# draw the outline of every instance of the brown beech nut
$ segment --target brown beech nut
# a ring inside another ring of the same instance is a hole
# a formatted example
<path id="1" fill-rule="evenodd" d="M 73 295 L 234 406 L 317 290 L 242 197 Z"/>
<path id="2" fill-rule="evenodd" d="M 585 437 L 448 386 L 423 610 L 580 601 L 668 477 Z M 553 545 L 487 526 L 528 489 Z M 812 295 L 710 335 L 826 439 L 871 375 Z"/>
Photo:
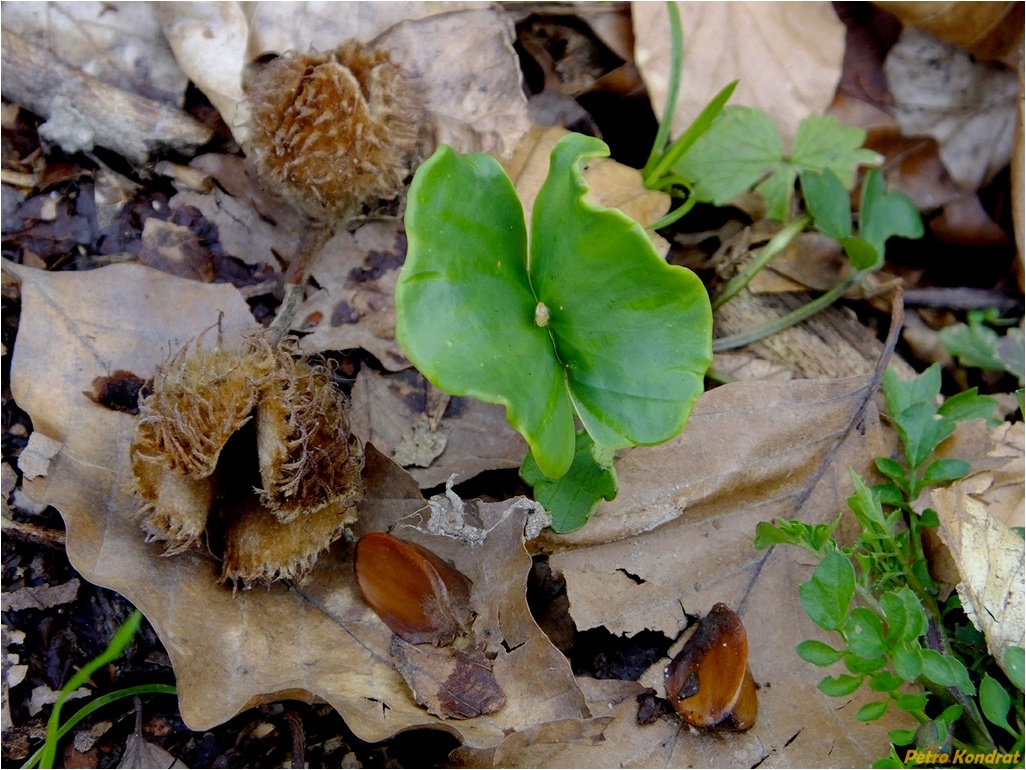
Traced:
<path id="1" fill-rule="evenodd" d="M 431 643 L 437 645 L 450 644 L 456 637 L 467 634 L 471 620 L 470 599 L 471 580 L 428 549 L 385 533 L 370 533 L 360 538 L 355 548 L 354 570 L 358 587 L 366 602 L 394 633 L 402 639 L 413 644 Z"/>
<path id="2" fill-rule="evenodd" d="M 748 644 L 746 632 L 739 616 L 724 604 L 718 602 L 700 622 L 695 632 L 666 668 L 665 685 L 667 696 L 676 711 L 685 722 L 696 727 L 746 730 L 754 724 L 757 708 L 756 687 L 748 667 Z"/>
<path id="3" fill-rule="evenodd" d="M 251 133 L 249 153 L 262 178 L 308 218 L 328 224 L 344 224 L 368 206 L 372 211 L 379 200 L 394 197 L 412 168 L 422 120 L 422 107 L 409 79 L 385 51 L 372 50 L 352 39 L 331 52 L 287 53 L 268 63 L 253 79 L 246 90 L 251 108 Z"/>

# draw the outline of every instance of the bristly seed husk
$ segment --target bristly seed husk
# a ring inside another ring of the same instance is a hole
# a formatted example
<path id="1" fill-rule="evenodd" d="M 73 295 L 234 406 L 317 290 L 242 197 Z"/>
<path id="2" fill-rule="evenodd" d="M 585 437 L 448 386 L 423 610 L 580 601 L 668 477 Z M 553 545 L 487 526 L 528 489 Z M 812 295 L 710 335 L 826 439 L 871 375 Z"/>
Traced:
<path id="1" fill-rule="evenodd" d="M 144 503 L 139 511 L 148 539 L 166 542 L 166 556 L 201 547 L 209 540 L 224 543 L 222 581 L 246 587 L 279 579 L 301 579 L 319 556 L 356 518 L 355 505 L 362 497 L 363 447 L 349 429 L 346 397 L 336 389 L 326 368 L 296 357 L 295 341 L 289 338 L 274 346 L 263 335 L 250 340 L 242 349 L 204 348 L 200 339 L 191 351 L 188 346 L 155 374 L 152 394 L 141 403 L 140 418 L 130 458 L 138 492 Z M 242 429 L 253 419 L 256 429 Z"/>

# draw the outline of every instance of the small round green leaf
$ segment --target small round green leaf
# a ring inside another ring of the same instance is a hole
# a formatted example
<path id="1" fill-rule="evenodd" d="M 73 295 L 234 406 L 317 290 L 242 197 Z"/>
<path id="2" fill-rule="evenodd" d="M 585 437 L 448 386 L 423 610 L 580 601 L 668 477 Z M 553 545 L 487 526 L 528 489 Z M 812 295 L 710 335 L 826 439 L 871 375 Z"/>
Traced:
<path id="1" fill-rule="evenodd" d="M 879 692 L 892 692 L 899 688 L 904 682 L 904 680 L 888 671 L 879 671 L 871 676 L 869 682 L 869 688 Z"/>
<path id="2" fill-rule="evenodd" d="M 836 677 L 826 677 L 819 683 L 818 688 L 824 693 L 832 697 L 840 697 L 849 695 L 858 690 L 862 683 L 864 678 L 863 676 L 854 676 L 842 674 Z"/>
<path id="3" fill-rule="evenodd" d="M 889 699 L 867 703 L 858 710 L 856 714 L 856 720 L 864 722 L 873 721 L 882 717 L 886 712 L 889 701 Z"/>
<path id="4" fill-rule="evenodd" d="M 980 683 L 979 690 L 979 701 L 981 710 L 989 721 L 1011 733 L 1015 734 L 1007 719 L 1008 712 L 1011 707 L 1011 698 L 1009 694 L 999 682 L 988 674 L 985 674 Z"/>
<path id="5" fill-rule="evenodd" d="M 901 709 L 911 713 L 921 711 L 926 708 L 928 697 L 925 693 L 907 693 L 903 694 L 898 694 L 894 696 L 895 704 Z"/>
<path id="6" fill-rule="evenodd" d="M 883 625 L 881 619 L 872 611 L 866 608 L 860 607 L 852 611 L 845 625 L 845 633 L 849 648 L 857 656 L 868 659 L 877 658 L 885 654 L 887 648 L 883 636 Z"/>
<path id="7" fill-rule="evenodd" d="M 797 653 L 801 659 L 807 662 L 820 667 L 830 665 L 841 659 L 844 655 L 844 651 L 839 651 L 822 642 L 815 640 L 806 640 L 797 645 L 796 649 Z"/>
<path id="8" fill-rule="evenodd" d="M 799 593 L 802 605 L 808 615 L 817 625 L 828 630 L 836 630 L 844 624 L 855 589 L 855 572 L 849 560 L 842 554 L 836 551 L 827 555 L 816 568 L 811 579 L 799 586 Z"/>

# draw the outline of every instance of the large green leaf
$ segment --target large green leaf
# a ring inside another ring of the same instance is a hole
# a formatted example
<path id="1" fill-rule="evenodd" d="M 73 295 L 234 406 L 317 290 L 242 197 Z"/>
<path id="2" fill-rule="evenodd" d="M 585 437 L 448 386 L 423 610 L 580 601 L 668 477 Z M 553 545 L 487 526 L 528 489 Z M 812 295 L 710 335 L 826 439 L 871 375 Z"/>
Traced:
<path id="1" fill-rule="evenodd" d="M 572 460 L 575 440 L 571 405 L 562 368 L 554 355 L 550 334 L 535 323 L 536 300 L 527 277 L 527 239 L 523 211 L 509 178 L 494 159 L 484 155 L 462 155 L 443 145 L 418 171 L 411 187 L 405 220 L 409 252 L 395 292 L 397 311 L 396 336 L 406 356 L 431 382 L 445 392 L 505 405 L 509 422 L 525 436 L 541 468 L 549 475 L 562 475 Z"/>
<path id="2" fill-rule="evenodd" d="M 445 146 L 420 167 L 411 187 L 406 219 L 409 253 L 396 288 L 397 338 L 408 358 L 432 382 L 444 391 L 506 405 L 509 422 L 525 436 L 539 470 L 552 479 L 565 475 L 574 457 L 574 413 L 598 445 L 613 447 L 661 443 L 679 433 L 703 388 L 703 376 L 711 360 L 711 310 L 705 289 L 694 273 L 661 260 L 641 226 L 624 214 L 583 200 L 587 188 L 580 169 L 582 158 L 608 155 L 608 147 L 597 139 L 571 133 L 553 148 L 549 175 L 535 202 L 529 251 L 522 211 L 511 183 L 494 159 L 484 155 L 461 155 Z"/>
<path id="3" fill-rule="evenodd" d="M 530 277 L 537 298 L 548 308 L 551 333 L 559 361 L 563 363 L 578 416 L 596 443 L 609 447 L 658 444 L 678 435 L 704 386 L 703 377 L 711 361 L 712 318 L 708 296 L 702 282 L 689 270 L 665 263 L 640 225 L 622 212 L 594 205 L 583 198 L 587 188 L 580 166 L 581 157 L 608 155 L 608 147 L 598 139 L 571 133 L 553 148 L 549 176 L 537 196 L 532 219 Z"/>

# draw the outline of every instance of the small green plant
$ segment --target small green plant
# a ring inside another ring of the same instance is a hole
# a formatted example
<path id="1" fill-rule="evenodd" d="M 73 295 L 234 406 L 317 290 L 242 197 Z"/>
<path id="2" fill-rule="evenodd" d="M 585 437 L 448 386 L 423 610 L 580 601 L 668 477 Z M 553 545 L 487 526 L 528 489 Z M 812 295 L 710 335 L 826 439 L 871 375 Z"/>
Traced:
<path id="1" fill-rule="evenodd" d="M 583 199 L 587 188 L 580 168 L 583 158 L 608 155 L 608 147 L 598 139 L 571 133 L 553 147 L 549 174 L 535 201 L 529 233 L 513 184 L 494 158 L 481 154 L 461 154 L 444 145 L 419 168 L 412 183 L 406 217 L 408 255 L 396 287 L 397 338 L 409 360 L 434 384 L 445 392 L 505 405 L 509 422 L 526 438 L 530 452 L 523 471 L 554 516 L 553 527 L 561 532 L 582 525 L 601 498 L 611 499 L 617 489 L 611 463 L 615 448 L 664 442 L 680 433 L 704 385 L 703 377 L 711 361 L 711 311 L 705 287 L 691 271 L 665 263 L 640 225 L 619 211 L 597 206 Z M 578 436 L 575 419 L 584 427 Z"/>
<path id="2" fill-rule="evenodd" d="M 968 633 L 957 599 L 941 610 L 923 547 L 922 531 L 938 525 L 937 514 L 928 508 L 919 515 L 911 503 L 928 486 L 948 483 L 969 473 L 969 464 L 957 459 L 932 458 L 939 444 L 954 432 L 956 421 L 992 417 L 997 402 L 972 390 L 937 403 L 941 385 L 940 367 L 936 364 L 910 382 L 901 381 L 891 370 L 885 374 L 883 386 L 889 415 L 896 426 L 904 450 L 902 459 L 879 458 L 876 467 L 889 481 L 871 488 L 853 471 L 854 493 L 847 502 L 859 526 L 859 538 L 844 548 L 833 537 L 842 516 L 827 524 L 810 525 L 793 519 L 759 523 L 754 547 L 763 549 L 779 544 L 800 546 L 820 559 L 810 580 L 798 587 L 802 608 L 819 627 L 838 633 L 843 644 L 837 647 L 815 640 L 804 640 L 796 649 L 801 659 L 820 667 L 842 661 L 849 673 L 825 677 L 818 686 L 826 695 L 846 697 L 865 685 L 881 697 L 864 705 L 855 717 L 863 722 L 881 718 L 891 705 L 912 715 L 921 724 L 916 731 L 893 730 L 890 736 L 895 745 L 914 744 L 914 751 L 957 749 L 969 754 L 1023 753 L 1022 647 L 995 652 L 1004 656 L 1011 679 L 1005 682 L 991 655 L 979 647 L 983 635 Z M 905 757 L 921 757 L 911 763 L 939 761 L 894 750 L 877 767 L 905 766 Z M 995 740 L 987 723 L 1012 735 L 1013 743 Z M 1013 710 L 1012 687 L 1019 690 Z"/>
<path id="3" fill-rule="evenodd" d="M 1026 361 L 1024 357 L 1024 336 L 1022 328 L 1013 326 L 1014 322 L 1001 319 L 997 309 L 968 311 L 966 323 L 948 326 L 940 331 L 940 339 L 945 348 L 964 367 L 974 368 L 1011 374 L 1018 380 L 1020 387 L 1015 393 L 1021 411 L 1023 411 L 1023 385 L 1026 381 Z M 993 327 L 1009 327 L 1001 336 Z"/>
<path id="4" fill-rule="evenodd" d="M 88 681 L 95 672 L 118 658 L 137 633 L 142 617 L 141 613 L 136 609 L 115 633 L 105 651 L 89 662 L 64 685 L 59 694 L 48 721 L 44 745 L 32 755 L 22 767 L 27 768 L 53 768 L 58 742 L 82 720 L 100 708 L 120 699 L 145 694 L 177 694 L 176 688 L 169 685 L 153 684 L 130 687 L 103 695 L 92 700 L 64 723 L 60 723 L 61 710 L 68 697 Z"/>
<path id="5" fill-rule="evenodd" d="M 688 129 L 673 142 L 669 141 L 670 125 L 677 102 L 683 56 L 683 36 L 677 4 L 668 1 L 671 37 L 670 81 L 664 112 L 648 162 L 642 172 L 646 186 L 683 199 L 683 203 L 652 227 L 657 230 L 683 217 L 699 202 L 722 206 L 746 191 L 754 190 L 766 198 L 768 218 L 785 224 L 752 261 L 712 300 L 713 311 L 735 296 L 803 231 L 811 226 L 840 242 L 852 265 L 852 272 L 834 287 L 803 306 L 766 325 L 714 341 L 714 351 L 735 349 L 787 328 L 823 310 L 883 264 L 885 242 L 892 236 L 920 238 L 924 230 L 914 203 L 901 193 L 885 191 L 882 175 L 874 170 L 867 175 L 862 186 L 858 236 L 853 234 L 849 196 L 858 166 L 878 165 L 881 157 L 864 147 L 865 130 L 841 124 L 834 116 L 810 115 L 800 123 L 790 152 L 785 153 L 782 138 L 768 114 L 759 109 L 739 106 L 725 107 L 738 82 L 731 82 L 713 98 Z M 796 213 L 795 182 L 800 181 L 806 213 Z"/>

